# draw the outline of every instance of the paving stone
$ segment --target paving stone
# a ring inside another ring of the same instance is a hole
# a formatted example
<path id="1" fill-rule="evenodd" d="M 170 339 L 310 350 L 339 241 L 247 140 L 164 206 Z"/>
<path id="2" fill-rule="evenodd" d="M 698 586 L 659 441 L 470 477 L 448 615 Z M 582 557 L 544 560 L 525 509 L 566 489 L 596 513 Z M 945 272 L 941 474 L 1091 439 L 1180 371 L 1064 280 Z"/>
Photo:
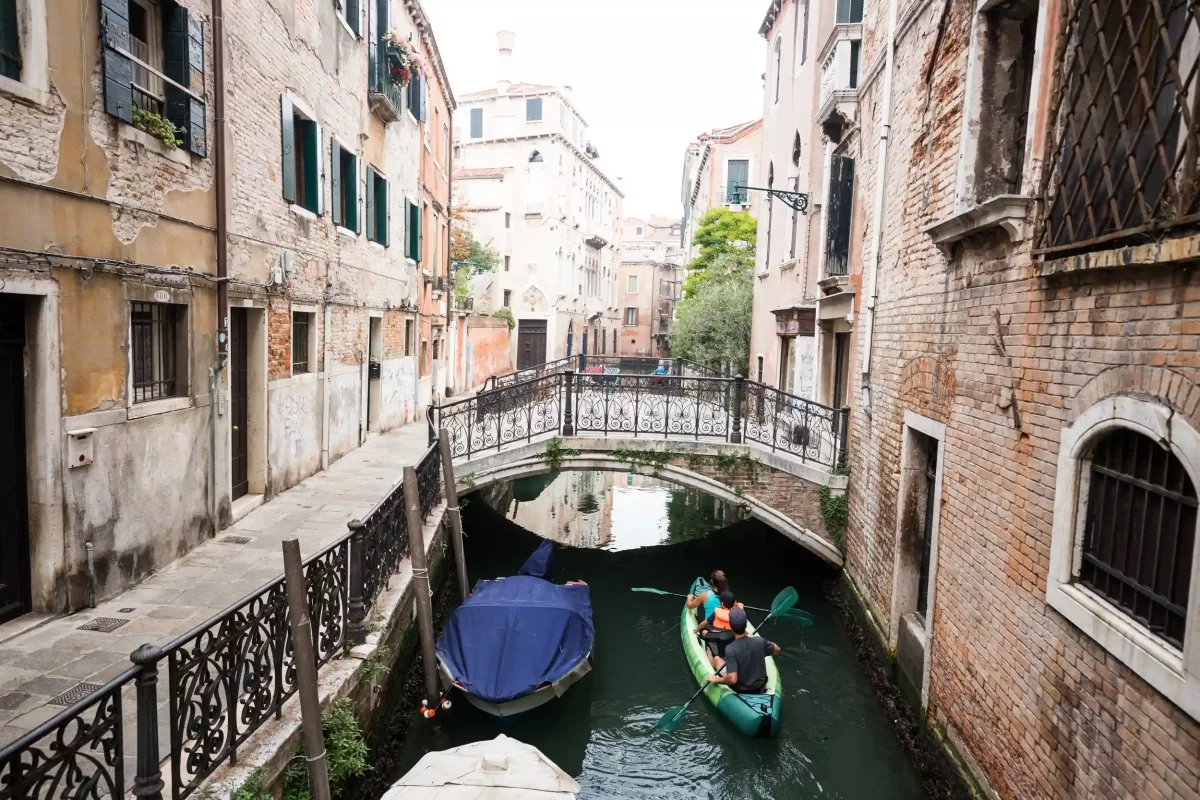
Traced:
<path id="1" fill-rule="evenodd" d="M 30 730 L 51 719 L 63 710 L 63 707 L 52 705 L 41 705 L 9 721 L 6 725 L 16 728 L 21 728 L 25 730 Z"/>
<path id="2" fill-rule="evenodd" d="M 111 665 L 119 659 L 119 655 L 101 650 L 87 655 L 69 663 L 57 667 L 52 671 L 56 675 L 62 675 L 74 678 L 83 679 Z"/>
<path id="3" fill-rule="evenodd" d="M 69 676 L 43 675 L 22 685 L 18 691 L 33 695 L 40 695 L 49 699 L 57 696 L 78 684 L 79 680 Z"/>
<path id="4" fill-rule="evenodd" d="M 32 697 L 30 694 L 18 691 L 0 695 L 0 710 L 11 711 L 19 708 Z"/>

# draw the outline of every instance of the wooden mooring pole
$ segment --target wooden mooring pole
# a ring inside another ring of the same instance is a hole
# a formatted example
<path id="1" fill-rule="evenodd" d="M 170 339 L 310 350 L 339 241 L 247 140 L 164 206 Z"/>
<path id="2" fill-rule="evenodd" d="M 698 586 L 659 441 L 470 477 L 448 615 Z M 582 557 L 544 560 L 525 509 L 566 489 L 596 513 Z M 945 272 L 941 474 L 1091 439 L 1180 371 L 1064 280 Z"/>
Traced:
<path id="1" fill-rule="evenodd" d="M 297 685 L 301 708 L 303 734 L 311 795 L 314 800 L 331 800 L 326 752 L 323 734 L 317 679 L 317 674 L 310 614 L 298 540 L 293 538 L 282 542 L 286 590 L 295 663 Z"/>
<path id="2" fill-rule="evenodd" d="M 455 560 L 457 577 L 461 598 L 465 603 L 470 593 L 464 548 L 462 523 L 453 465 L 451 447 L 447 431 L 443 428 L 438 432 L 440 454 L 443 471 L 444 489 L 447 505 L 447 514 L 450 524 L 450 534 Z"/>
<path id="3" fill-rule="evenodd" d="M 409 551 L 413 572 L 413 588 L 415 596 L 427 701 L 429 709 L 436 709 L 440 692 L 435 649 L 435 636 L 431 598 L 431 588 L 423 532 L 424 521 L 420 507 L 417 472 L 413 466 L 404 467 L 403 486 L 409 534 Z"/>

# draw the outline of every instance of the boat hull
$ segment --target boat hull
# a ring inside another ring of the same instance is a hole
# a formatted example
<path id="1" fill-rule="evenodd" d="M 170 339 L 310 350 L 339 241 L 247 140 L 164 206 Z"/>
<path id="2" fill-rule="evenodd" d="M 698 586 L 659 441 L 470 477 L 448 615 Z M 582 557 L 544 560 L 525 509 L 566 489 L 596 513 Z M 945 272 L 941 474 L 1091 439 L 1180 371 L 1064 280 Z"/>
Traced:
<path id="1" fill-rule="evenodd" d="M 443 686 L 447 690 L 453 687 L 472 705 L 484 712 L 497 717 L 510 717 L 527 712 L 563 695 L 575 683 L 587 674 L 592 668 L 590 653 L 568 673 L 553 683 L 538 688 L 532 693 L 506 701 L 498 703 L 470 694 L 451 673 L 442 659 L 438 657 L 438 666 Z"/>
<path id="2" fill-rule="evenodd" d="M 726 685 L 707 684 L 708 677 L 714 674 L 702 641 L 692 633 L 697 624 L 696 612 L 684 605 L 681 614 L 681 636 L 684 652 L 697 683 L 706 687 L 703 694 L 707 701 L 734 727 L 746 736 L 762 738 L 772 738 L 779 733 L 782 707 L 782 690 L 778 670 L 772 656 L 766 659 L 768 682 L 763 694 L 738 694 Z M 690 589 L 693 595 L 711 589 L 703 578 L 697 578 Z M 753 633 L 753 626 L 748 626 L 748 632 Z"/>

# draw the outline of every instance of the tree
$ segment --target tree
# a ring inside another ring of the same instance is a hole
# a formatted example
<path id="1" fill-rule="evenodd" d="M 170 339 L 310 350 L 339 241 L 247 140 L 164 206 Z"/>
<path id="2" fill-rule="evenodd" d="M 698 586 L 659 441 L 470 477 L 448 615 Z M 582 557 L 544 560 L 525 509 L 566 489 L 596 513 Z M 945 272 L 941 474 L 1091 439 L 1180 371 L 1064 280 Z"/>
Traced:
<path id="1" fill-rule="evenodd" d="M 468 296 L 470 278 L 484 273 L 496 271 L 501 261 L 501 257 L 496 250 L 489 245 L 480 242 L 468 231 L 466 235 L 466 241 L 462 243 L 467 255 L 464 259 L 453 258 L 455 244 L 452 242 L 451 248 L 455 278 L 454 285 L 454 291 L 456 299 L 463 300 Z"/>
<path id="2" fill-rule="evenodd" d="M 671 355 L 688 359 L 718 370 L 730 365 L 736 373 L 746 375 L 751 328 L 753 296 L 752 277 L 747 274 L 713 275 L 705 279 L 694 294 L 688 294 L 677 307 L 675 327 L 671 339 Z"/>
<path id="3" fill-rule="evenodd" d="M 719 256 L 726 254 L 754 263 L 758 222 L 747 212 L 734 213 L 723 207 L 708 212 L 701 219 L 693 242 L 699 249 L 699 255 L 686 267 L 691 272 L 701 272 L 711 267 Z"/>
<path id="4" fill-rule="evenodd" d="M 740 250 L 719 253 L 707 268 L 688 272 L 682 287 L 685 297 L 699 294 L 707 283 L 733 278 L 750 282 L 754 266 L 753 255 Z"/>

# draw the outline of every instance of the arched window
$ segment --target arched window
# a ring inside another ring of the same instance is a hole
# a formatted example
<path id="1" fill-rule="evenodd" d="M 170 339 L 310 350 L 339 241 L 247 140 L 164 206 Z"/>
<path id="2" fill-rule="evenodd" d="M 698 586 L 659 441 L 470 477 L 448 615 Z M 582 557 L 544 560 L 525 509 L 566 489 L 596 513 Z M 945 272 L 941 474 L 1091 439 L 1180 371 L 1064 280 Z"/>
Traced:
<path id="1" fill-rule="evenodd" d="M 1197 517 L 1196 489 L 1181 462 L 1169 451 L 1148 437 L 1128 428 L 1116 428 L 1102 435 L 1093 447 L 1088 472 L 1086 497 L 1081 499 L 1084 524 L 1080 546 L 1077 580 L 1175 646 L 1182 648 L 1185 630 Z"/>
<path id="2" fill-rule="evenodd" d="M 774 44 L 774 54 L 773 58 L 774 66 L 774 102 L 778 104 L 780 95 L 781 73 L 781 37 L 777 37 Z"/>
<path id="3" fill-rule="evenodd" d="M 796 131 L 794 139 L 792 153 L 792 161 L 795 166 L 799 166 L 802 153 L 802 141 L 799 133 Z"/>
<path id="4" fill-rule="evenodd" d="M 529 159 L 529 163 L 543 163 L 543 158 L 539 151 L 534 150 Z"/>

